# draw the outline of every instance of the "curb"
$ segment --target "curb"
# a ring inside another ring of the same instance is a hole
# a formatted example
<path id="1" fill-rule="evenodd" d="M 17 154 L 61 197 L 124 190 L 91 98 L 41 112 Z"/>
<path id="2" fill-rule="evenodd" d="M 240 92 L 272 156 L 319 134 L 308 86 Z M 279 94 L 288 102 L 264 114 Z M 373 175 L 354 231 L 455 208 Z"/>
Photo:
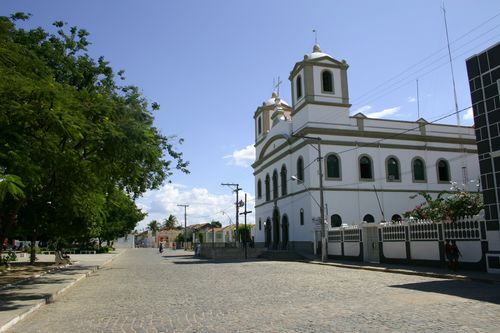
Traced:
<path id="1" fill-rule="evenodd" d="M 418 276 L 437 278 L 452 280 L 465 281 L 469 281 L 487 283 L 500 283 L 500 281 L 494 279 L 490 279 L 478 277 L 471 277 L 459 275 L 455 275 L 439 273 L 425 272 L 421 272 L 409 270 L 388 268 L 377 267 L 367 266 L 358 266 L 345 264 L 326 262 L 326 263 L 313 260 L 301 260 L 301 262 L 306 263 L 326 266 L 341 267 L 339 268 L 353 269 L 373 271 L 377 272 L 390 273 Z"/>
<path id="2" fill-rule="evenodd" d="M 76 279 L 61 289 L 46 297 L 41 300 L 35 304 L 31 306 L 25 311 L 18 315 L 13 318 L 0 327 L 0 332 L 4 332 L 23 319 L 44 305 L 55 301 L 61 295 L 80 281 L 89 276 L 101 268 L 109 264 L 115 259 L 127 251 L 125 250 L 119 252 L 115 255 L 107 260 L 99 266 L 89 266 L 88 271 L 84 273 Z M 49 271 L 34 276 L 9 285 L 11 286 L 19 284 L 19 283 L 34 279 L 43 275 L 47 274 Z M 50 270 L 50 271 L 59 270 L 70 265 L 66 265 L 61 267 Z"/>

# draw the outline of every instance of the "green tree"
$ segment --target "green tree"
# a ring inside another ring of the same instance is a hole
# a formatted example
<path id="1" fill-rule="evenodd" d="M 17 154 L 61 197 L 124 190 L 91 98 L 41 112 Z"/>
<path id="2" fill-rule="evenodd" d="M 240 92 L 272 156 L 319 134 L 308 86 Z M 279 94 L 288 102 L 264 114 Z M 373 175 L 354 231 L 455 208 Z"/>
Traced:
<path id="1" fill-rule="evenodd" d="M 210 221 L 212 222 L 210 223 L 213 228 L 221 228 L 222 226 L 222 225 L 219 221 L 213 220 L 214 221 Z"/>
<path id="2" fill-rule="evenodd" d="M 154 220 L 148 223 L 148 228 L 151 232 L 152 231 L 153 236 L 155 236 L 157 231 L 160 229 L 160 224 L 155 220 Z"/>
<path id="3" fill-rule="evenodd" d="M 245 242 L 243 241 L 250 242 L 251 238 L 251 225 L 247 225 L 241 224 L 238 227 L 238 232 L 240 240 L 240 242 Z"/>
<path id="4" fill-rule="evenodd" d="M 170 214 L 168 218 L 164 220 L 163 227 L 167 229 L 174 229 L 177 225 L 178 221 L 175 215 Z"/>
<path id="5" fill-rule="evenodd" d="M 175 168 L 186 173 L 188 164 L 174 147 L 175 138 L 162 135 L 153 125 L 153 111 L 159 108 L 158 103 L 148 103 L 135 86 L 121 86 L 116 83 L 114 71 L 102 57 L 95 60 L 87 54 L 88 32 L 74 27 L 67 28 L 62 22 L 54 22 L 58 33 L 52 34 L 40 28 L 30 30 L 18 29 L 15 25 L 16 20 L 29 18 L 22 13 L 0 18 L 0 120 L 0 169 L 4 175 L 15 175 L 22 184 L 24 197 L 5 196 L 0 212 L 0 241 L 13 230 L 16 224 L 33 239 L 44 233 L 50 238 L 72 240 L 99 236 L 111 224 L 108 194 L 117 191 L 124 191 L 132 201 L 147 190 L 158 188 Z M 118 77 L 123 79 L 123 72 L 119 71 Z M 18 215 L 18 219 L 7 217 Z"/>

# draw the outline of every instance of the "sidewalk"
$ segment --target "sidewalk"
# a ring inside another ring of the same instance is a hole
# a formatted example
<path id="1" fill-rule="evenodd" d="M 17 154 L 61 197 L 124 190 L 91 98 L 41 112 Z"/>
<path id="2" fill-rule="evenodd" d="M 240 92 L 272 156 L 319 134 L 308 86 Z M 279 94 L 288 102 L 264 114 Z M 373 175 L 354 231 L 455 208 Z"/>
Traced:
<path id="1" fill-rule="evenodd" d="M 43 305 L 51 302 L 76 283 L 110 262 L 126 250 L 120 249 L 107 254 L 71 255 L 73 265 L 67 266 L 59 269 L 55 269 L 39 276 L 10 285 L 4 286 L 0 290 L 0 298 L 2 301 L 0 304 L 0 332 L 3 332 L 32 312 Z M 39 261 L 54 261 L 54 255 L 47 256 L 39 255 Z"/>
<path id="2" fill-rule="evenodd" d="M 492 283 L 500 283 L 500 274 L 493 274 L 485 272 L 465 270 L 458 270 L 457 272 L 453 272 L 447 269 L 438 267 L 431 267 L 404 265 L 372 263 L 362 262 L 327 259 L 327 262 L 322 262 L 317 256 L 310 254 L 301 254 L 305 259 L 303 262 L 314 264 L 353 269 L 359 269 L 389 273 L 424 276 L 428 277 L 446 279 Z"/>

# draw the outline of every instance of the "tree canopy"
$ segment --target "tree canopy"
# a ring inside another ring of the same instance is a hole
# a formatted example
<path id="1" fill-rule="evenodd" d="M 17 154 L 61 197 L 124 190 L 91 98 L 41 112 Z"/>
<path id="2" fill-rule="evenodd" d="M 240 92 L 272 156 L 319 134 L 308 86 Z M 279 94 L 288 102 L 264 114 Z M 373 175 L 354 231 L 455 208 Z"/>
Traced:
<path id="1" fill-rule="evenodd" d="M 89 34 L 86 30 L 67 26 L 62 22 L 55 22 L 56 33 L 50 33 L 40 27 L 29 30 L 16 27 L 16 21 L 29 19 L 28 15 L 17 13 L 9 17 L 0 17 L 0 123 L 0 241 L 15 230 L 15 226 L 24 233 L 51 238 L 63 237 L 70 239 L 85 237 L 98 237 L 113 238 L 133 229 L 135 224 L 145 216 L 135 205 L 134 200 L 146 191 L 158 188 L 172 173 L 174 168 L 186 173 L 188 164 L 174 147 L 183 140 L 163 135 L 153 124 L 153 111 L 159 109 L 158 103 L 149 103 L 136 86 L 118 85 L 116 77 L 123 79 L 123 71 L 115 72 L 104 58 L 93 59 L 87 52 Z"/>

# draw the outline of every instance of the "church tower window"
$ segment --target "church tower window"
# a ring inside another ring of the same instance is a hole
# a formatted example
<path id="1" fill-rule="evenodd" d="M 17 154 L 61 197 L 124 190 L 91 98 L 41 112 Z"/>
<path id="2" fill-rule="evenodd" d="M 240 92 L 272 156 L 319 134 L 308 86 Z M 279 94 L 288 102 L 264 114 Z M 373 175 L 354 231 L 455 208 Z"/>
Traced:
<path id="1" fill-rule="evenodd" d="M 300 210 L 300 225 L 304 225 L 304 210 L 302 207 Z"/>
<path id="2" fill-rule="evenodd" d="M 260 178 L 257 183 L 257 197 L 260 199 L 262 196 L 262 186 Z"/>
<path id="3" fill-rule="evenodd" d="M 273 199 L 279 198 L 278 197 L 278 174 L 277 170 L 274 170 L 272 178 L 273 192 Z"/>
<path id="4" fill-rule="evenodd" d="M 280 172 L 281 180 L 281 192 L 282 196 L 288 195 L 287 194 L 287 180 L 288 182 L 287 175 L 287 169 L 285 165 L 283 165 L 281 169 L 281 174 Z"/>
<path id="5" fill-rule="evenodd" d="M 333 92 L 333 79 L 331 71 L 328 70 L 324 70 L 322 73 L 322 88 L 323 92 Z"/>
<path id="6" fill-rule="evenodd" d="M 258 122 L 257 120 L 258 124 L 257 124 L 258 126 L 258 134 L 260 135 L 262 132 L 262 117 L 259 116 L 258 118 Z"/>
<path id="7" fill-rule="evenodd" d="M 297 179 L 300 181 L 304 181 L 304 164 L 302 156 L 297 159 Z"/>
<path id="8" fill-rule="evenodd" d="M 299 75 L 296 80 L 296 90 L 297 100 L 301 98 L 302 96 L 302 79 L 300 75 Z"/>
<path id="9" fill-rule="evenodd" d="M 270 201 L 270 179 L 269 174 L 267 174 L 265 180 L 265 197 L 266 201 Z"/>

